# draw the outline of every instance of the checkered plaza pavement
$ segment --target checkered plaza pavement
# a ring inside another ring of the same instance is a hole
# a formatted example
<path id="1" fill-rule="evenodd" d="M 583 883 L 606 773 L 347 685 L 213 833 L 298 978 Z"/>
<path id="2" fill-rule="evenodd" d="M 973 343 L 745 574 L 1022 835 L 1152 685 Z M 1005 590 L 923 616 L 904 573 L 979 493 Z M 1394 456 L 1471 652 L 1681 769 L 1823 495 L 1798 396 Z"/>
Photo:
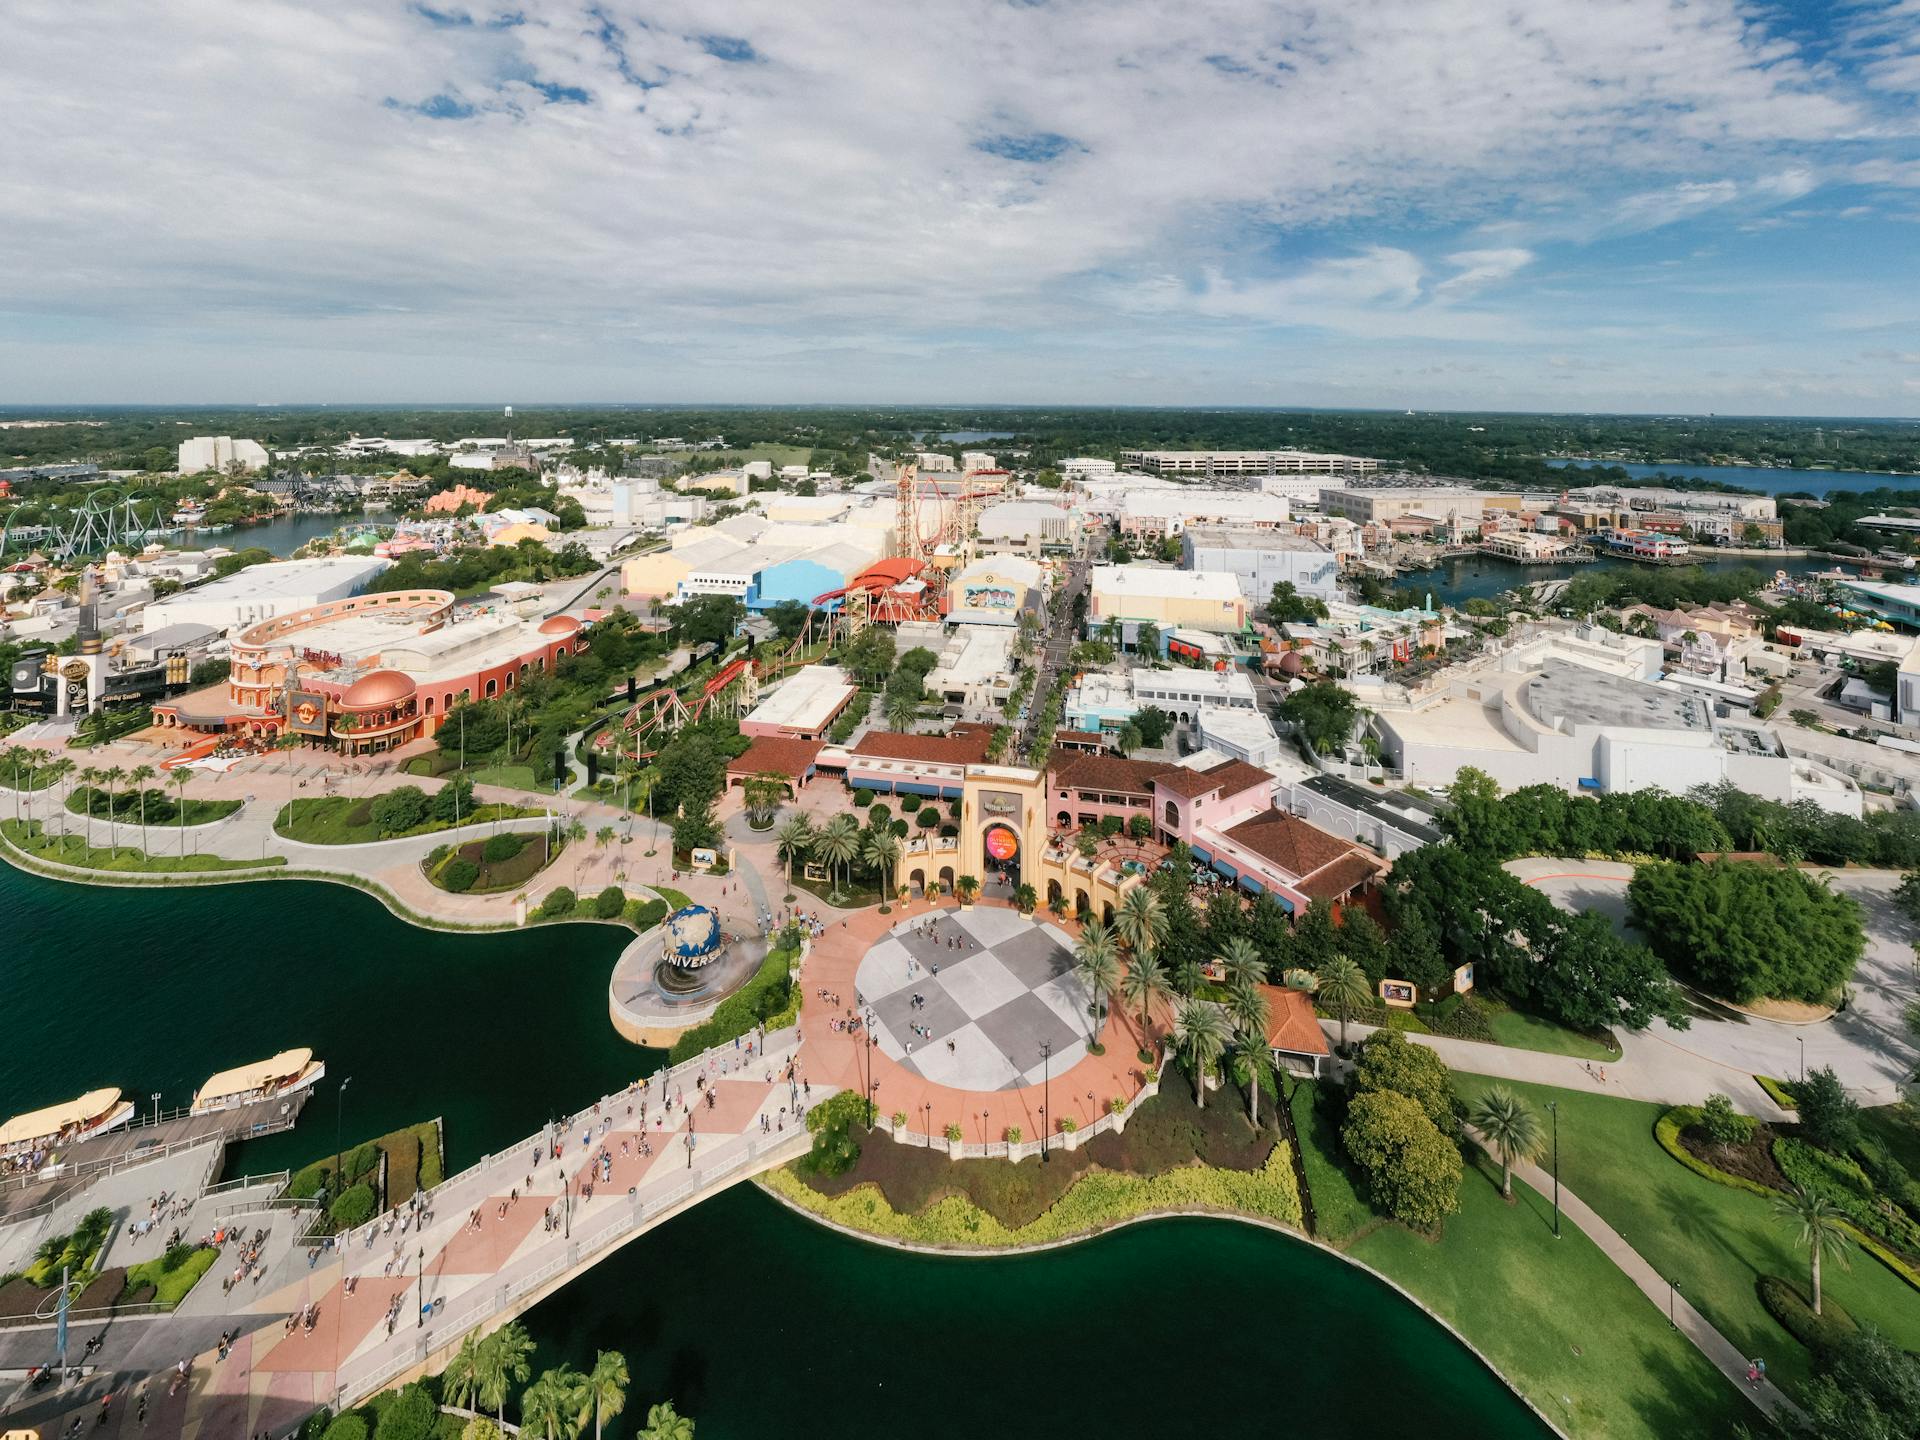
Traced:
<path id="1" fill-rule="evenodd" d="M 962 912 L 945 911 L 898 925 L 862 956 L 856 977 L 859 998 L 872 1011 L 881 1054 L 933 1083 L 971 1091 L 1008 1090 L 1041 1083 L 1046 1069 L 1057 1079 L 1084 1057 L 1091 1015 L 1089 993 L 1072 971 L 1072 943 L 1064 931 L 1006 909 L 986 908 Z"/>

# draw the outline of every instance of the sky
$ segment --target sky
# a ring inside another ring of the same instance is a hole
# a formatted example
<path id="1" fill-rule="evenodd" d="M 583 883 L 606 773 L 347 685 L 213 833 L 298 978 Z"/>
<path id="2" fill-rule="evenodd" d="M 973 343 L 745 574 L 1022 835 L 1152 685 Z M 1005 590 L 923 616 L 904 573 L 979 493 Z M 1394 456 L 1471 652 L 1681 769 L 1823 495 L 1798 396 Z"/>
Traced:
<path id="1" fill-rule="evenodd" d="M 813 0 L 487 4 L 252 0 L 9 0 L 0 28 L 8 61 L 0 113 L 0 404 L 435 402 L 1206 404 L 1916 416 L 1920 408 L 1920 0 L 1819 4 L 1651 0 Z"/>

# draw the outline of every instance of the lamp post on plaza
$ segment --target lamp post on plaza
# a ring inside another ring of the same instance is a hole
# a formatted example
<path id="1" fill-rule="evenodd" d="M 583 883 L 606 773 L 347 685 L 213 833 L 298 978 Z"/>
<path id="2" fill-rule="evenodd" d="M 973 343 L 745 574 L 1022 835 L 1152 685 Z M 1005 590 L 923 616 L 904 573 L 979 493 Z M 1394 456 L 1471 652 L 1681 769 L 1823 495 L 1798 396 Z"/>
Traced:
<path id="1" fill-rule="evenodd" d="M 1669 1319 L 1670 1329 L 1677 1329 L 1677 1324 L 1675 1320 L 1675 1293 L 1677 1289 L 1677 1281 L 1670 1277 L 1669 1284 Z"/>
<path id="2" fill-rule="evenodd" d="M 1050 1068 L 1051 1040 L 1042 1040 L 1041 1045 L 1043 1057 L 1043 1102 L 1041 1118 L 1041 1157 L 1043 1162 L 1050 1162 L 1050 1153 L 1048 1141 L 1048 1131 L 1050 1104 Z"/>
<path id="3" fill-rule="evenodd" d="M 151 1099 L 153 1103 L 153 1122 L 156 1126 L 159 1121 L 159 1104 L 161 1097 L 161 1092 L 151 1092 Z"/>
<path id="4" fill-rule="evenodd" d="M 418 1251 L 418 1293 L 419 1303 L 417 1311 L 417 1329 L 424 1329 L 424 1316 L 426 1307 L 424 1297 L 424 1267 L 425 1253 L 423 1245 Z"/>
<path id="5" fill-rule="evenodd" d="M 931 1103 L 927 1102 L 922 1106 L 926 1116 L 926 1148 L 931 1148 Z"/>
<path id="6" fill-rule="evenodd" d="M 336 1162 L 334 1174 L 335 1191 L 334 1198 L 338 1198 L 339 1194 L 344 1192 L 343 1159 L 343 1100 L 344 1094 L 351 1080 L 351 1076 L 343 1078 L 336 1092 Z"/>
<path id="7" fill-rule="evenodd" d="M 1556 1239 L 1561 1237 L 1559 1195 L 1557 1120 L 1558 1101 L 1548 1101 L 1548 1108 L 1553 1118 L 1552 1162 L 1554 1187 L 1553 1200 L 1553 1234 Z"/>

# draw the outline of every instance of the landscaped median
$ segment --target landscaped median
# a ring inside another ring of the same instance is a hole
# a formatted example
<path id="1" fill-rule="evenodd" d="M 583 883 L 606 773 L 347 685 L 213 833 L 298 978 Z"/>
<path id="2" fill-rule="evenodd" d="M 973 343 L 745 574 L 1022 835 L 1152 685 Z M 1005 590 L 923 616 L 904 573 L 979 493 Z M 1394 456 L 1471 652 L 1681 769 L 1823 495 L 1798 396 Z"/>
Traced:
<path id="1" fill-rule="evenodd" d="M 284 857 L 239 860 L 204 854 L 154 854 L 129 846 L 93 847 L 80 835 L 47 835 L 38 820 L 9 820 L 0 821 L 0 835 L 26 856 L 52 864 L 97 871 L 160 874 L 263 869 L 284 865 Z"/>
<path id="2" fill-rule="evenodd" d="M 463 804 L 457 816 L 433 814 L 430 800 L 415 787 L 404 786 L 393 792 L 358 800 L 345 796 L 295 799 L 280 809 L 273 824 L 277 835 L 309 844 L 360 844 L 433 833 L 501 820 L 541 817 L 548 813 L 545 808 L 491 803 L 476 805 Z"/>

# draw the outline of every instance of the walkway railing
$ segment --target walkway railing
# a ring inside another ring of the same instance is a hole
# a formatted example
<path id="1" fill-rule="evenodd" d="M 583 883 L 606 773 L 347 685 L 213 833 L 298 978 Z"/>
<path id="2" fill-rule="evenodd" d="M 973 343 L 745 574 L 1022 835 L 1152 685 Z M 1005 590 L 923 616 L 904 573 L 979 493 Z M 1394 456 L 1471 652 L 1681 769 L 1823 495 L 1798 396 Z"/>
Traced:
<path id="1" fill-rule="evenodd" d="M 944 1151 L 952 1159 L 1004 1159 L 1016 1162 L 1041 1155 L 1044 1150 L 1073 1150 L 1100 1134 L 1123 1131 L 1126 1123 L 1142 1103 L 1157 1094 L 1159 1081 L 1145 1085 L 1118 1111 L 1106 1110 L 1088 1124 L 1050 1134 L 1043 1141 L 1039 1137 L 1012 1142 L 1003 1137 L 978 1143 L 948 1140 L 944 1135 L 931 1136 L 906 1125 L 896 1127 L 885 1117 L 876 1117 L 875 1130 L 885 1128 L 896 1143 Z"/>

